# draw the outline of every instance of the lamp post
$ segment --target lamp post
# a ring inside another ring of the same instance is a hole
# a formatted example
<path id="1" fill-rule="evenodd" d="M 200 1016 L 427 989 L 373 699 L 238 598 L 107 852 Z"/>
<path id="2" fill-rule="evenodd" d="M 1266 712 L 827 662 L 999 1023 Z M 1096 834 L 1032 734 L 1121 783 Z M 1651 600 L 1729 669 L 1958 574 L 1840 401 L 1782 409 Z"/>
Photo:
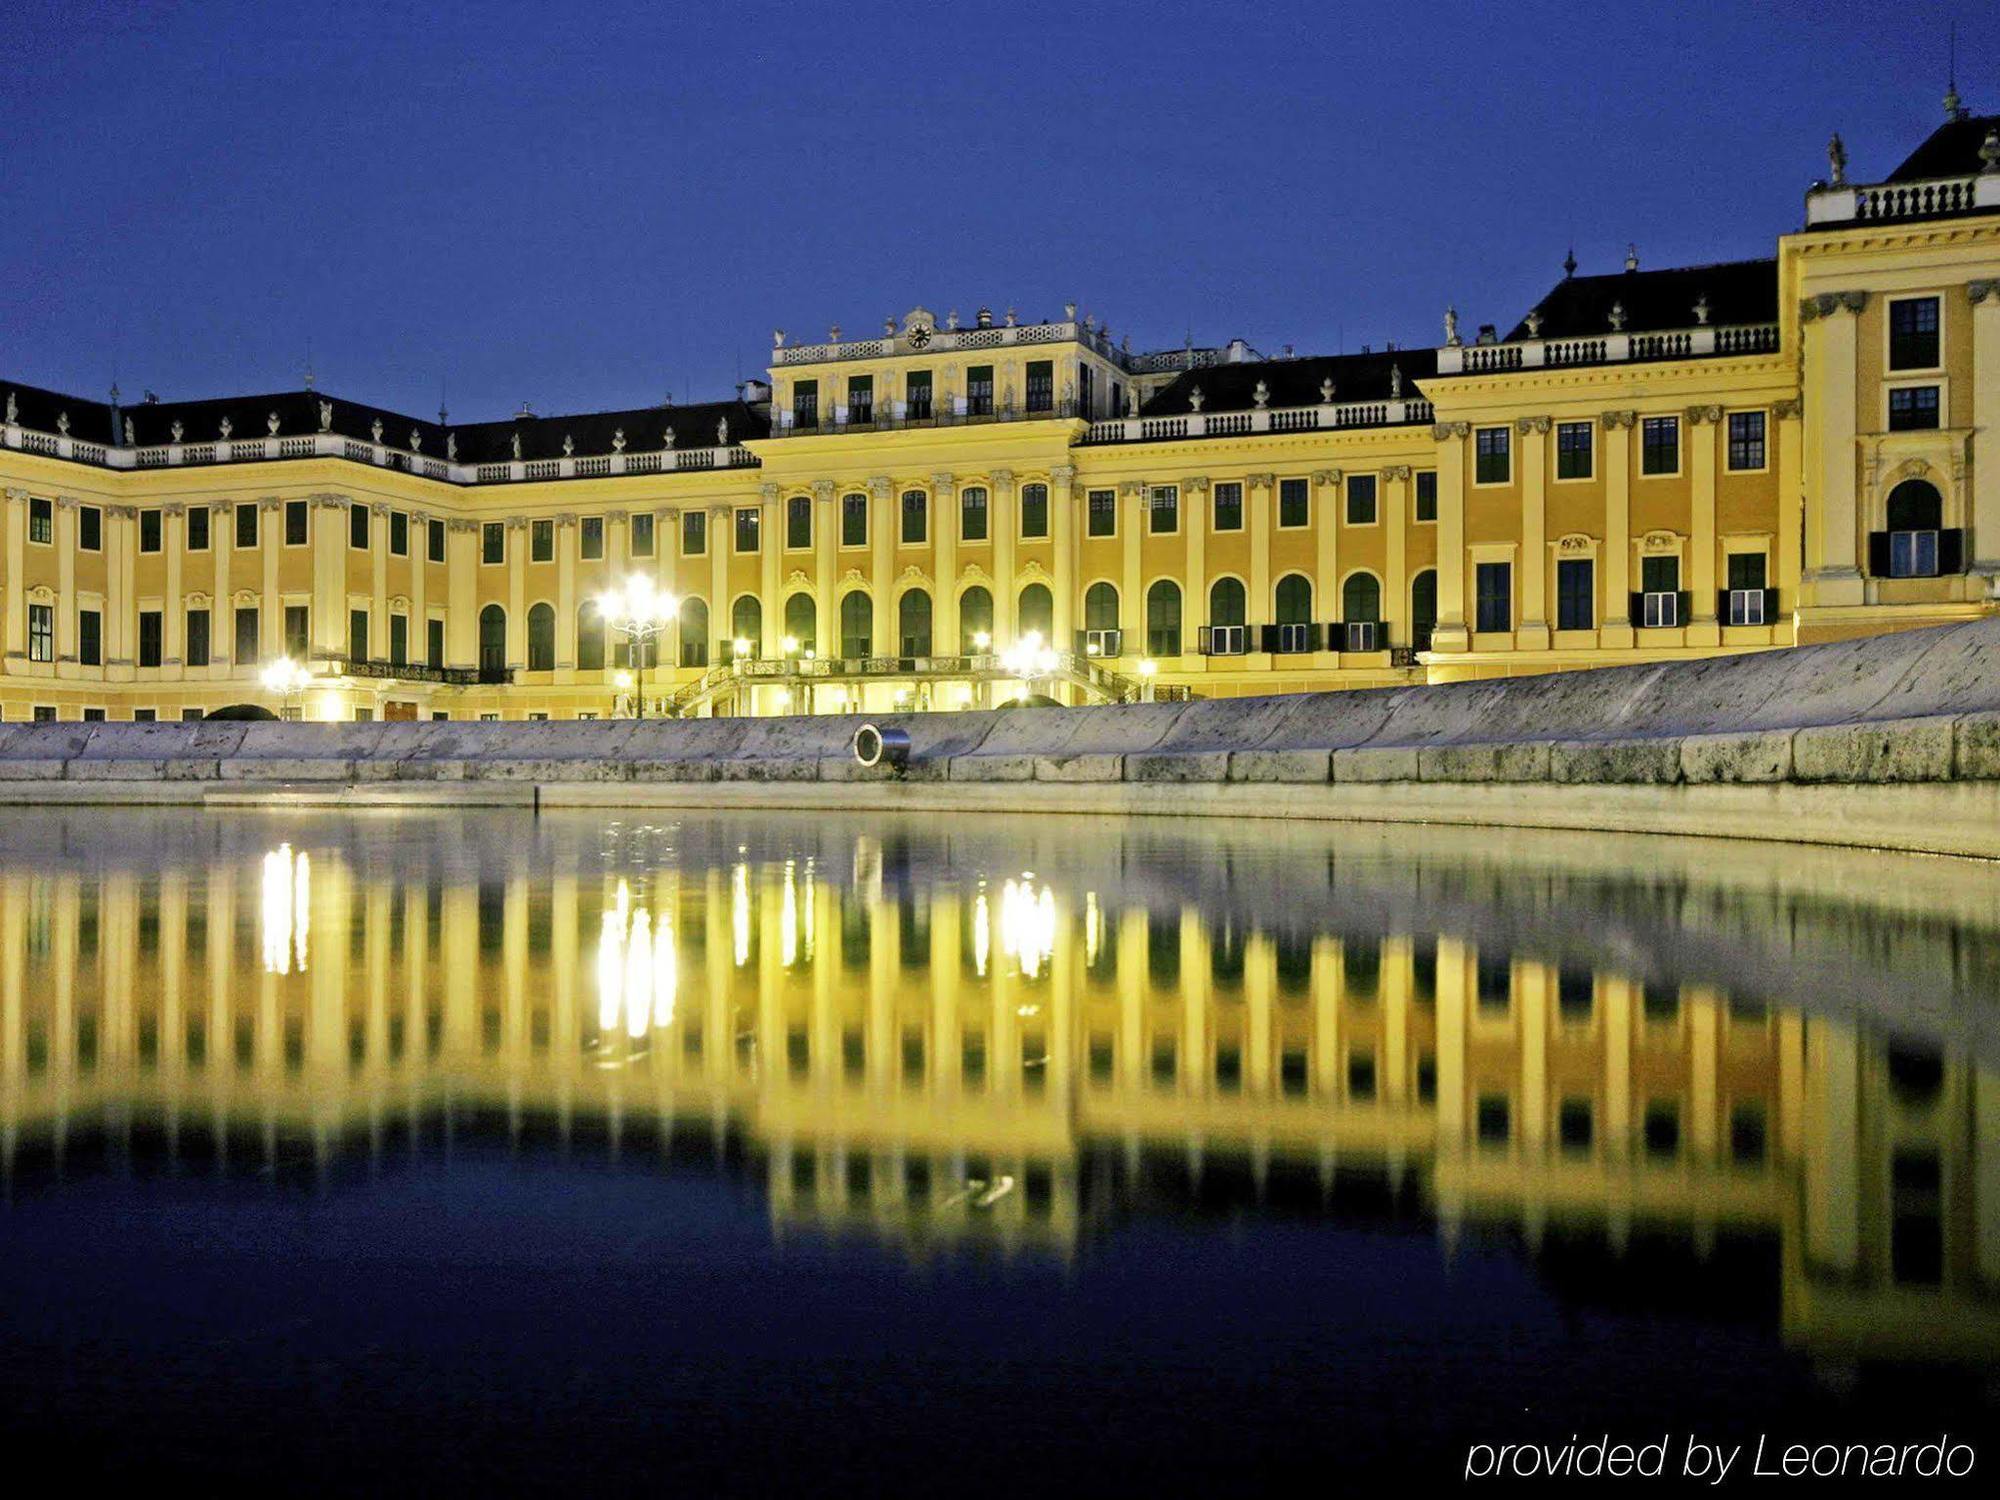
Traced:
<path id="1" fill-rule="evenodd" d="M 1138 667 L 1142 685 L 1141 701 L 1149 703 L 1155 701 L 1155 681 L 1158 669 L 1157 662 L 1151 658 L 1141 660 Z"/>
<path id="2" fill-rule="evenodd" d="M 298 720 L 303 718 L 303 696 L 312 676 L 303 665 L 295 662 L 288 657 L 282 657 L 268 664 L 261 675 L 265 688 L 281 698 L 281 717 L 290 720 Z"/>
<path id="3" fill-rule="evenodd" d="M 643 719 L 645 713 L 644 678 L 647 651 L 674 618 L 678 602 L 673 595 L 658 590 L 652 580 L 642 575 L 632 575 L 621 584 L 598 594 L 595 604 L 608 629 L 620 631 L 627 636 L 636 685 L 634 696 L 635 717 Z"/>
<path id="4" fill-rule="evenodd" d="M 1035 680 L 1053 674 L 1059 663 L 1058 652 L 1044 644 L 1040 631 L 1031 631 L 1018 640 L 1001 656 L 1001 665 L 1008 673 L 1022 679 L 1025 694 L 1032 693 Z"/>

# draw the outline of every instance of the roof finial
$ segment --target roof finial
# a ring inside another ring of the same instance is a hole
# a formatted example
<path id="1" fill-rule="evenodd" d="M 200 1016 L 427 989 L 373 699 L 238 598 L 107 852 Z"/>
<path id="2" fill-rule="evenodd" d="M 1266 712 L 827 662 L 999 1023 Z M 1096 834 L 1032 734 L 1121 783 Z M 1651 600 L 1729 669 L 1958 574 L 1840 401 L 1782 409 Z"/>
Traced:
<path id="1" fill-rule="evenodd" d="M 1942 102 L 1948 121 L 1959 121 L 1968 117 L 1968 112 L 1964 106 L 1956 88 L 1955 73 L 1956 43 L 1956 24 L 1955 18 L 1950 21 L 1948 36 L 1948 83 L 1947 92 Z"/>
<path id="2" fill-rule="evenodd" d="M 309 336 L 306 342 L 306 352 L 304 374 L 304 389 L 309 392 L 315 390 L 315 378 L 311 342 Z"/>
<path id="3" fill-rule="evenodd" d="M 1836 131 L 1831 135 L 1826 148 L 1829 165 L 1829 186 L 1839 187 L 1846 185 L 1847 152 L 1840 134 Z"/>
<path id="4" fill-rule="evenodd" d="M 1630 272 L 1636 272 L 1639 268 L 1639 262 L 1635 243 L 1628 243 L 1628 250 L 1625 262 L 1625 271 Z"/>
<path id="5" fill-rule="evenodd" d="M 1578 263 L 1574 254 L 1574 249 L 1572 244 L 1562 263 L 1565 279 L 1573 277 L 1578 267 Z"/>

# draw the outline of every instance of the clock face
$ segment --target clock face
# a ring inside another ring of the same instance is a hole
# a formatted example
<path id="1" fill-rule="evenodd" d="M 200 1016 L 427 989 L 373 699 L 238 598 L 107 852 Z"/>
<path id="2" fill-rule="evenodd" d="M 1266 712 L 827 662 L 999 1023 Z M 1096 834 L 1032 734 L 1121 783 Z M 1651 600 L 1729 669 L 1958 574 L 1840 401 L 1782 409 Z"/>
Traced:
<path id="1" fill-rule="evenodd" d="M 931 334 L 929 330 L 920 326 L 910 330 L 907 336 L 911 348 L 922 349 L 927 347 L 931 339 Z"/>

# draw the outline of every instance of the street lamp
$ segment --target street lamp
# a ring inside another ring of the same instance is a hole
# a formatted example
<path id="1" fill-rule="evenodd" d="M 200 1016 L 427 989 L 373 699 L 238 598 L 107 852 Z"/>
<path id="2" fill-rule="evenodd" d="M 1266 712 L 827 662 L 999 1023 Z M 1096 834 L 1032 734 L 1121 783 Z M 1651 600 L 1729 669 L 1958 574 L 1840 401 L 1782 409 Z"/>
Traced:
<path id="1" fill-rule="evenodd" d="M 1150 657 L 1141 660 L 1138 669 L 1142 683 L 1142 701 L 1152 703 L 1155 698 L 1155 680 L 1158 669 L 1158 663 Z"/>
<path id="2" fill-rule="evenodd" d="M 632 575 L 621 584 L 599 594 L 595 601 L 599 613 L 609 629 L 623 632 L 627 637 L 636 682 L 635 717 L 643 719 L 645 710 L 644 677 L 647 650 L 674 618 L 678 602 L 672 594 L 659 591 L 652 580 L 642 575 Z"/>
<path id="3" fill-rule="evenodd" d="M 1022 680 L 1025 692 L 1032 692 L 1035 679 L 1053 674 L 1059 663 L 1059 656 L 1055 650 L 1045 645 L 1039 631 L 1030 631 L 1014 643 L 1001 657 L 1001 664 L 1004 670 Z"/>
<path id="4" fill-rule="evenodd" d="M 283 718 L 297 720 L 303 718 L 303 696 L 312 676 L 305 667 L 287 657 L 282 657 L 268 664 L 261 675 L 266 689 L 280 696 Z"/>

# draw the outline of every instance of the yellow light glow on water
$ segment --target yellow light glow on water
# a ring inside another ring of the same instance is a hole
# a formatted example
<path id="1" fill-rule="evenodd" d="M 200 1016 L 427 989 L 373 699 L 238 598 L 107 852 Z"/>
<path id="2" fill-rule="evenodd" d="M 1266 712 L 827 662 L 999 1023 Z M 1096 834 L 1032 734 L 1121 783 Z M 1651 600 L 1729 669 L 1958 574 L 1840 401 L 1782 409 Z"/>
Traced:
<path id="1" fill-rule="evenodd" d="M 740 969 L 748 964 L 751 949 L 752 917 L 748 865 L 740 862 L 733 867 L 731 905 L 734 965 Z"/>
<path id="2" fill-rule="evenodd" d="M 311 896 L 309 855 L 295 852 L 285 843 L 264 857 L 261 896 L 261 940 L 263 968 L 269 973 L 279 975 L 307 970 Z"/>
<path id="3" fill-rule="evenodd" d="M 615 903 L 601 918 L 596 967 L 599 1033 L 607 1037 L 621 1030 L 634 1042 L 643 1038 L 653 1029 L 673 1024 L 678 986 L 677 948 L 669 915 L 662 913 L 657 920 L 649 909 L 632 910 L 628 887 L 621 881 Z"/>
<path id="4" fill-rule="evenodd" d="M 986 977 L 991 948 L 991 922 L 986 892 L 982 886 L 974 899 L 973 924 L 973 940 L 975 972 L 978 977 Z"/>
<path id="5" fill-rule="evenodd" d="M 1056 929 L 1056 913 L 1052 888 L 1045 884 L 1038 888 L 1030 876 L 1019 881 L 1007 880 L 1002 889 L 1000 920 L 1002 949 L 1016 960 L 1023 975 L 1031 979 L 1038 976 L 1053 954 Z"/>
<path id="6" fill-rule="evenodd" d="M 812 860 L 808 859 L 805 866 L 802 901 L 803 913 L 803 954 L 805 961 L 809 963 L 813 960 L 816 950 L 816 885 L 815 868 Z"/>
<path id="7" fill-rule="evenodd" d="M 1099 907 L 1095 891 L 1088 891 L 1085 900 L 1085 956 L 1087 964 L 1094 965 L 1099 955 L 1104 935 L 1103 915 Z"/>
<path id="8" fill-rule="evenodd" d="M 794 863 L 788 859 L 784 864 L 782 898 L 780 917 L 780 961 L 787 967 L 795 966 L 798 955 L 797 889 Z"/>

